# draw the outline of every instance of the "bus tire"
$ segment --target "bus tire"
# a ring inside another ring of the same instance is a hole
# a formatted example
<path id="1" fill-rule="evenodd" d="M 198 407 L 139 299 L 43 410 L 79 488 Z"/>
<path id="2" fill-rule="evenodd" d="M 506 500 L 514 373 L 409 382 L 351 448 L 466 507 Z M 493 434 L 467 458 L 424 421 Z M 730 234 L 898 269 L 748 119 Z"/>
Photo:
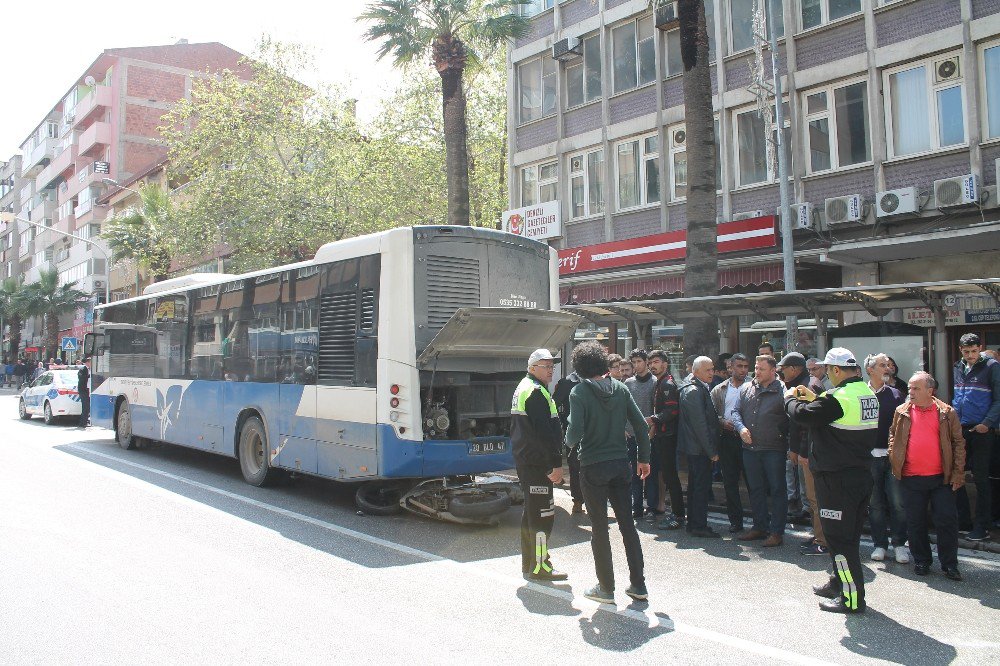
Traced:
<path id="1" fill-rule="evenodd" d="M 398 514 L 402 509 L 399 503 L 402 496 L 401 488 L 375 483 L 366 483 L 358 487 L 355 496 L 355 504 L 364 514 L 379 516 L 386 516 Z"/>
<path id="2" fill-rule="evenodd" d="M 123 399 L 119 406 L 115 421 L 115 428 L 116 440 L 121 449 L 128 450 L 132 450 L 136 448 L 137 442 L 137 438 L 133 433 L 133 428 L 130 407 L 127 399 Z"/>
<path id="3" fill-rule="evenodd" d="M 280 471 L 270 466 L 269 446 L 265 427 L 260 417 L 253 415 L 246 418 L 242 423 L 240 430 L 238 452 L 242 474 L 247 483 L 259 487 L 271 485 L 276 481 Z"/>
<path id="4" fill-rule="evenodd" d="M 487 518 L 506 511 L 511 506 L 511 498 L 509 494 L 490 491 L 471 495 L 458 495 L 450 499 L 448 506 L 448 512 L 458 518 L 467 518 L 474 519 Z"/>

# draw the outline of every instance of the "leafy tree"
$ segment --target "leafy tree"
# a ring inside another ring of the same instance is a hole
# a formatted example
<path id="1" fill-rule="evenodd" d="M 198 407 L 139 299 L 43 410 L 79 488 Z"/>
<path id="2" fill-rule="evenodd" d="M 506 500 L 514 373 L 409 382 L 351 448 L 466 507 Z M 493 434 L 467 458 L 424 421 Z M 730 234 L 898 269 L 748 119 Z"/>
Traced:
<path id="1" fill-rule="evenodd" d="M 22 300 L 19 296 L 23 290 L 23 286 L 20 281 L 13 278 L 6 278 L 0 285 L 0 314 L 5 324 L 10 327 L 10 353 L 12 358 L 16 357 L 21 342 L 21 329 L 25 315 Z"/>
<path id="2" fill-rule="evenodd" d="M 156 283 L 167 278 L 171 262 L 175 237 L 173 225 L 175 216 L 172 202 L 168 193 L 158 185 L 148 183 L 139 190 L 141 204 L 136 208 L 129 208 L 107 220 L 102 236 L 107 242 L 115 257 L 135 260 L 142 267 L 148 270 Z"/>
<path id="3" fill-rule="evenodd" d="M 470 181 L 467 112 L 467 70 L 474 70 L 487 53 L 510 39 L 524 35 L 529 27 L 527 20 L 516 12 L 517 7 L 528 4 L 530 0 L 382 0 L 371 3 L 357 19 L 371 24 L 365 34 L 367 40 L 379 43 L 378 58 L 391 56 L 397 66 L 404 66 L 427 57 L 440 77 L 444 142 L 446 150 L 446 171 L 448 195 L 448 224 L 468 225 L 470 221 Z"/>
<path id="4" fill-rule="evenodd" d="M 37 282 L 26 284 L 15 297 L 19 308 L 28 316 L 40 316 L 44 320 L 46 335 L 46 348 L 50 356 L 58 351 L 59 316 L 73 312 L 88 299 L 88 294 L 75 288 L 76 280 L 60 286 L 58 270 L 54 269 L 41 271 Z"/>

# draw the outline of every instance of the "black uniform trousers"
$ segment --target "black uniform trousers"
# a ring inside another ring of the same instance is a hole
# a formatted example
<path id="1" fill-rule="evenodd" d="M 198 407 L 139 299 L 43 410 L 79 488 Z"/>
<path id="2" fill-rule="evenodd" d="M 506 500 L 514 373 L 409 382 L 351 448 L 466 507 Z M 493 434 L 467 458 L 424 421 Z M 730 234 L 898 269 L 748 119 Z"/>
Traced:
<path id="1" fill-rule="evenodd" d="M 89 424 L 91 404 L 91 398 L 89 389 L 86 389 L 78 391 L 82 409 L 79 422 L 79 427 L 85 427 Z"/>
<path id="2" fill-rule="evenodd" d="M 518 476 L 524 496 L 524 501 L 521 525 L 521 537 L 522 573 L 532 573 L 537 566 L 536 555 L 537 534 L 543 532 L 546 551 L 541 554 L 548 565 L 547 546 L 554 522 L 554 509 L 553 486 L 547 475 L 552 469 L 539 466 L 526 465 L 517 467 Z"/>
<path id="3" fill-rule="evenodd" d="M 835 578 L 838 570 L 837 555 L 845 558 L 857 592 L 857 603 L 864 603 L 864 572 L 862 568 L 860 554 L 860 540 L 874 482 L 869 467 L 826 472 L 813 471 L 821 524 L 833 562 Z"/>

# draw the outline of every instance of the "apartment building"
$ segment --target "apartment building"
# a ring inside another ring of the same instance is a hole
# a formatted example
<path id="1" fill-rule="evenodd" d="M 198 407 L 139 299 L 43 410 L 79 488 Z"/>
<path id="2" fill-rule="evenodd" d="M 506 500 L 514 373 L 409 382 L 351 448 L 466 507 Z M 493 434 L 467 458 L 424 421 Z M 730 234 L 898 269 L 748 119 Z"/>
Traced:
<path id="1" fill-rule="evenodd" d="M 163 115 L 179 100 L 189 96 L 193 79 L 224 69 L 242 71 L 242 54 L 220 43 L 190 44 L 183 40 L 173 45 L 109 49 L 102 52 L 81 74 L 21 144 L 21 176 L 16 201 L 20 217 L 42 225 L 26 229 L 19 239 L 20 272 L 28 282 L 36 280 L 41 270 L 57 267 L 61 283 L 76 281 L 77 287 L 94 295 L 90 305 L 62 323 L 65 335 L 79 337 L 90 326 L 93 305 L 103 299 L 109 275 L 108 254 L 104 244 L 91 245 L 51 231 L 69 232 L 83 239 L 97 239 L 110 207 L 101 199 L 109 192 L 104 178 L 125 182 L 164 160 L 167 154 L 158 130 Z"/>
<path id="2" fill-rule="evenodd" d="M 778 23 L 778 59 L 787 121 L 782 131 L 787 147 L 798 289 L 1000 276 L 1000 205 L 996 189 L 1000 155 L 1000 0 L 784 0 Z M 561 252 L 561 296 L 564 304 L 678 295 L 683 291 L 683 248 L 687 181 L 683 81 L 675 3 L 654 14 L 645 0 L 538 0 L 529 9 L 532 31 L 509 48 L 510 205 L 518 223 L 542 212 L 559 219 L 547 235 Z M 706 0 L 711 46 L 711 78 L 718 143 L 719 283 L 723 292 L 783 289 L 780 234 L 771 223 L 779 205 L 777 175 L 768 165 L 769 140 L 751 85 L 753 0 Z M 983 293 L 983 301 L 953 303 L 957 312 L 994 309 L 994 297 Z M 1000 343 L 1000 310 L 984 323 L 993 347 Z M 921 314 L 896 311 L 890 317 L 926 324 Z M 770 53 L 764 52 L 767 76 L 771 77 Z"/>
<path id="3" fill-rule="evenodd" d="M 20 238 L 18 225 L 14 222 L 14 218 L 20 211 L 18 197 L 21 185 L 21 155 L 15 155 L 6 161 L 0 162 L 0 279 L 18 278 L 20 274 L 20 263 L 19 258 Z"/>

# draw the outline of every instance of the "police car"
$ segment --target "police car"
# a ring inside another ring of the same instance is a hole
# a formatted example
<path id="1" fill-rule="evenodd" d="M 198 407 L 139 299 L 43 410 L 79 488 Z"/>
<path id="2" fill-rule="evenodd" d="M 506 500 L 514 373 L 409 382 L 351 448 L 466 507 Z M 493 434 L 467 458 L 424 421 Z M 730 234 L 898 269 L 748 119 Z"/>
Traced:
<path id="1" fill-rule="evenodd" d="M 43 416 L 46 424 L 53 424 L 58 418 L 80 416 L 82 412 L 80 397 L 77 390 L 79 367 L 68 366 L 62 368 L 54 369 L 44 372 L 21 393 L 19 403 L 19 417 L 25 421 L 36 415 Z"/>

